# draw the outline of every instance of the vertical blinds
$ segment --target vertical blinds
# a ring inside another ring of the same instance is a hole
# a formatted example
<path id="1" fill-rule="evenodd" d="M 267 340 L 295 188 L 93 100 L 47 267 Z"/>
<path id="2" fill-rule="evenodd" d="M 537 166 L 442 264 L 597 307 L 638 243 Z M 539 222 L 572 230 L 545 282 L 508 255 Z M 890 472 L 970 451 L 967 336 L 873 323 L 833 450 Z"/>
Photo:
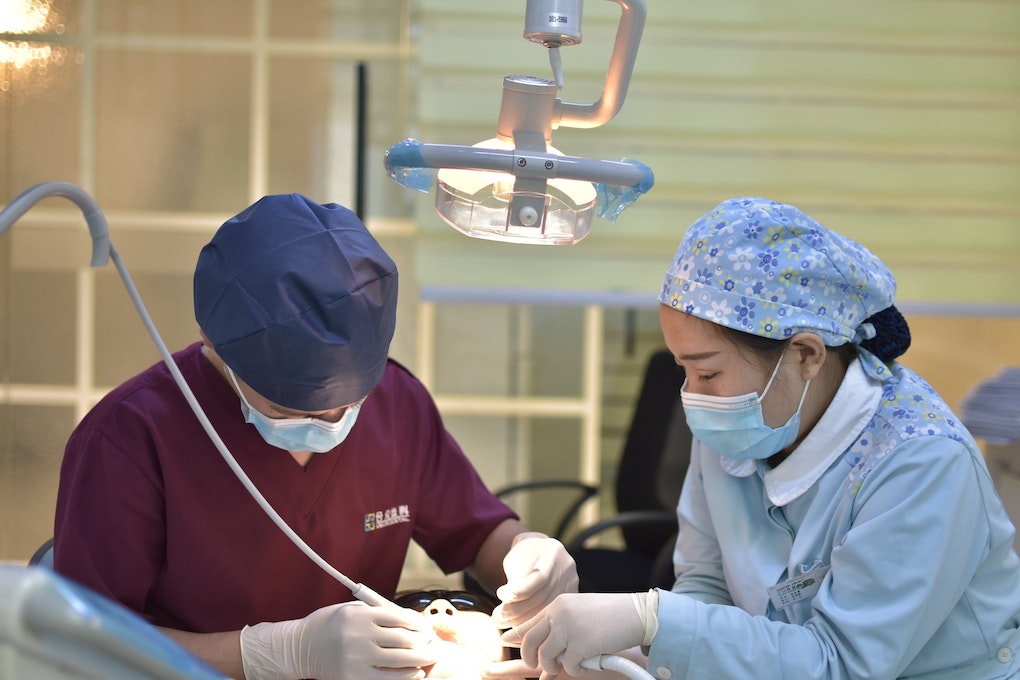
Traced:
<path id="1" fill-rule="evenodd" d="M 648 0 L 648 16 L 632 81 L 622 111 L 606 125 L 588 130 L 561 128 L 552 134 L 555 145 L 568 154 L 608 159 L 635 158 L 653 167 L 657 185 L 613 223 L 598 219 L 586 241 L 571 247 L 520 246 L 472 240 L 443 225 L 432 209 L 432 197 L 420 197 L 415 208 L 421 234 L 417 276 L 424 285 L 647 293 L 652 301 L 685 226 L 723 199 L 751 194 L 792 203 L 828 226 L 864 243 L 885 260 L 898 276 L 900 301 L 1020 303 L 1020 38 L 1020 3 L 1010 0 L 880 0 L 846 3 L 805 0 Z M 420 4 L 420 68 L 416 90 L 417 134 L 425 142 L 468 144 L 493 136 L 499 109 L 502 77 L 511 73 L 552 77 L 546 48 L 523 40 L 525 2 L 428 1 Z M 583 21 L 584 43 L 561 49 L 565 79 L 562 100 L 588 104 L 599 98 L 620 13 L 617 3 L 587 0 Z"/>

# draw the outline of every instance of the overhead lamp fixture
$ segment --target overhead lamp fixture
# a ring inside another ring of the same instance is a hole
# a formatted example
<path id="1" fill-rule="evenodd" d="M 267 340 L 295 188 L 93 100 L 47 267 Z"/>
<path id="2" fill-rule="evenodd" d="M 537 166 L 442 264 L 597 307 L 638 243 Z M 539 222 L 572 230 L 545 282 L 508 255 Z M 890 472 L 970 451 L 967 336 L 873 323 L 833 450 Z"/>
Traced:
<path id="1" fill-rule="evenodd" d="M 612 221 L 655 183 L 649 167 L 634 160 L 605 161 L 565 155 L 551 145 L 552 130 L 561 126 L 583 128 L 599 127 L 614 117 L 622 107 L 631 76 L 645 19 L 645 0 L 612 0 L 623 8 L 601 98 L 591 105 L 562 102 L 557 95 L 564 82 L 559 47 L 581 43 L 582 0 L 527 0 L 525 38 L 548 47 L 554 80 L 528 75 L 504 76 L 501 107 L 495 137 L 471 146 L 428 144 L 408 138 L 386 151 L 386 167 L 391 178 L 402 185 L 428 193 L 436 183 L 435 209 L 448 224 L 470 237 L 511 242 L 562 245 L 575 244 L 589 235 L 594 214 Z"/>
<path id="2" fill-rule="evenodd" d="M 36 81 L 46 80 L 51 68 L 63 65 L 68 58 L 69 49 L 53 41 L 67 30 L 61 13 L 55 5 L 54 0 L 4 0 L 0 5 L 0 94 L 11 92 L 15 87 L 36 86 Z"/>

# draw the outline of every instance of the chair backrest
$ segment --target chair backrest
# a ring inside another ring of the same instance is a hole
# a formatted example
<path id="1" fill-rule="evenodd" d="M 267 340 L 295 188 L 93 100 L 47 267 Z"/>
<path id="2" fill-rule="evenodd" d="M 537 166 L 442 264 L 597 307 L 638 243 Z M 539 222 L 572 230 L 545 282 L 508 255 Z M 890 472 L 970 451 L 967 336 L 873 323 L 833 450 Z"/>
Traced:
<path id="1" fill-rule="evenodd" d="M 684 373 L 668 350 L 663 349 L 653 353 L 647 362 L 642 384 L 617 470 L 616 503 L 618 511 L 647 510 L 675 510 L 689 461 L 692 437 L 684 416 L 679 392 L 684 380 Z M 646 554 L 654 559 L 662 547 L 671 537 L 665 528 L 635 526 L 622 528 L 627 547 Z"/>
<path id="2" fill-rule="evenodd" d="M 44 542 L 29 559 L 28 566 L 38 566 L 50 569 L 53 569 L 53 561 L 54 539 L 51 537 Z"/>

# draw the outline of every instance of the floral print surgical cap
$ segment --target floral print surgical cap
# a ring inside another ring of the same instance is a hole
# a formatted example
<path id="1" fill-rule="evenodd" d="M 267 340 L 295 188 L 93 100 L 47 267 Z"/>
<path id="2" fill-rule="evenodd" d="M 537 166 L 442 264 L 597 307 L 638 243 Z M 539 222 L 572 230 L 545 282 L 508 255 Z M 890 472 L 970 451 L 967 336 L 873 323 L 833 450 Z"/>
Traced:
<path id="1" fill-rule="evenodd" d="M 874 328 L 864 320 L 893 304 L 897 284 L 890 270 L 867 248 L 825 227 L 793 206 L 755 197 L 728 199 L 690 225 L 666 274 L 659 300 L 675 309 L 733 329 L 768 338 L 784 339 L 802 331 L 817 333 L 829 347 L 873 338 Z"/>

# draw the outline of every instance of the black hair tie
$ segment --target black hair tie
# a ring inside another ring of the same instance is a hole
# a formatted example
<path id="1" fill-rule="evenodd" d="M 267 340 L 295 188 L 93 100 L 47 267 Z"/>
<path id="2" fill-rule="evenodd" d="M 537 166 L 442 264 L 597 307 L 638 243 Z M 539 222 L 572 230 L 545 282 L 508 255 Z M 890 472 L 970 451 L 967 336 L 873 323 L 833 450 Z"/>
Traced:
<path id="1" fill-rule="evenodd" d="M 892 305 L 865 319 L 865 323 L 872 324 L 876 332 L 875 337 L 861 342 L 860 346 L 869 351 L 882 361 L 888 363 L 905 353 L 909 347 L 911 342 L 910 330 L 906 320 L 896 307 Z"/>

